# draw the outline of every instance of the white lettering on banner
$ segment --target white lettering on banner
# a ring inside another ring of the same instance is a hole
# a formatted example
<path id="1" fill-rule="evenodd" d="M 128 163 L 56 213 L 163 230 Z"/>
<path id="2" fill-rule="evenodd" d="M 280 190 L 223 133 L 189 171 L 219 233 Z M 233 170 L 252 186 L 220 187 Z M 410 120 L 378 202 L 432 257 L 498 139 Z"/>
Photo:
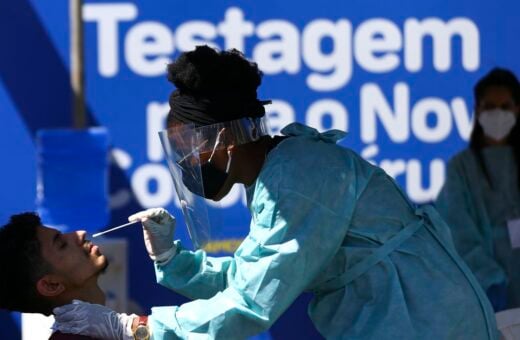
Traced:
<path id="1" fill-rule="evenodd" d="M 131 155 L 125 151 L 121 149 L 117 148 L 112 148 L 110 156 L 111 162 L 117 166 L 121 169 L 127 171 L 132 165 L 133 161 Z M 110 194 L 110 199 L 109 203 L 111 209 L 118 209 L 123 207 L 127 205 L 131 200 L 132 196 L 131 191 L 124 187 L 125 188 L 120 188 L 116 191 Z"/>
<path id="2" fill-rule="evenodd" d="M 287 125 L 295 121 L 295 113 L 293 107 L 288 103 L 284 101 L 280 100 L 272 100 L 272 104 L 266 106 L 266 115 L 268 123 L 268 126 L 270 130 L 270 134 L 275 135 L 280 133 L 281 129 Z"/>
<path id="3" fill-rule="evenodd" d="M 373 165 L 376 165 L 376 161 L 372 158 L 375 157 L 379 152 L 379 148 L 376 144 L 373 144 L 366 146 L 361 152 L 360 154 L 362 158 L 363 158 Z"/>
<path id="4" fill-rule="evenodd" d="M 280 20 L 270 20 L 259 25 L 257 29 L 257 34 L 259 38 L 268 40 L 259 43 L 253 50 L 253 59 L 257 61 L 259 67 L 263 72 L 271 74 L 286 72 L 289 74 L 294 74 L 300 71 L 300 60 L 298 52 L 299 40 L 299 33 L 296 26 L 286 21 Z M 274 37 L 278 37 L 278 39 L 271 39 Z"/>
<path id="5" fill-rule="evenodd" d="M 315 102 L 311 105 L 307 111 L 306 117 L 306 124 L 315 128 L 321 132 L 332 129 L 337 129 L 345 131 L 348 131 L 348 114 L 344 106 L 336 100 L 330 99 L 323 99 Z M 331 118 L 331 122 L 330 126 L 324 126 L 324 116 L 328 116 Z"/>
<path id="6" fill-rule="evenodd" d="M 402 48 L 402 39 L 400 29 L 392 22 L 385 19 L 374 19 L 363 22 L 357 29 L 354 40 L 356 61 L 366 70 L 371 72 L 380 73 L 388 72 L 396 69 L 399 65 L 400 61 L 399 57 L 396 53 Z"/>
<path id="7" fill-rule="evenodd" d="M 440 191 L 445 179 L 445 165 L 443 160 L 439 159 L 434 159 L 430 161 L 430 167 L 429 171 L 430 175 L 430 183 L 429 188 L 424 188 L 422 185 L 422 167 L 420 161 L 412 159 L 408 161 L 406 172 L 406 185 L 407 193 L 411 200 L 415 202 L 422 203 L 433 201 L 437 196 Z"/>
<path id="8" fill-rule="evenodd" d="M 212 23 L 204 21 L 190 21 L 182 24 L 178 27 L 176 36 L 178 49 L 182 51 L 186 51 L 193 50 L 198 45 L 207 45 L 215 48 L 219 47 L 210 40 L 215 39 L 217 35 L 217 31 L 215 27 Z"/>
<path id="9" fill-rule="evenodd" d="M 422 141 L 429 143 L 433 143 L 440 142 L 446 138 L 450 134 L 452 127 L 452 123 L 450 109 L 446 103 L 441 98 L 424 98 L 416 103 L 413 108 L 411 116 L 412 126 L 411 128 L 417 138 Z M 427 124 L 428 115 L 432 115 L 436 117 L 436 121 L 435 126 L 431 127 Z"/>
<path id="10" fill-rule="evenodd" d="M 346 20 L 340 20 L 336 23 L 329 20 L 319 19 L 308 24 L 303 30 L 302 47 L 303 58 L 306 63 L 313 71 L 325 72 L 329 74 L 311 73 L 307 78 L 307 83 L 310 88 L 317 91 L 328 91 L 337 90 L 349 82 L 352 74 L 352 45 L 351 41 L 352 31 L 352 26 L 350 22 Z M 331 53 L 324 54 L 321 48 L 321 44 L 324 38 L 331 38 L 334 46 Z"/>
<path id="11" fill-rule="evenodd" d="M 425 98 L 418 100 L 411 110 L 411 125 L 408 121 L 410 92 L 407 84 L 399 83 L 394 88 L 394 101 L 402 101 L 392 109 L 386 100 L 380 88 L 374 84 L 366 84 L 366 88 L 361 96 L 363 114 L 361 116 L 361 129 L 362 139 L 372 138 L 373 142 L 368 144 L 361 152 L 361 156 L 371 163 L 380 167 L 394 178 L 405 176 L 406 190 L 411 199 L 418 203 L 430 202 L 435 199 L 444 181 L 445 173 L 445 165 L 442 159 L 434 159 L 428 162 L 428 168 L 418 159 L 387 159 L 375 160 L 379 153 L 379 146 L 374 144 L 377 118 L 381 119 L 383 126 L 391 138 L 402 138 L 403 131 L 408 131 L 403 135 L 407 136 L 412 132 L 420 141 L 433 143 L 442 141 L 452 128 L 450 107 L 453 111 L 455 123 L 462 138 L 467 138 L 472 119 L 468 117 L 467 106 L 462 98 L 455 98 L 450 106 L 438 98 Z M 176 197 L 168 170 L 163 164 L 147 163 L 136 168 L 131 177 L 132 188 L 139 202 L 145 207 L 166 206 Z M 306 112 L 305 122 L 321 131 L 331 129 L 348 130 L 348 111 L 340 102 L 330 99 L 320 99 L 310 104 Z M 168 103 L 150 102 L 146 110 L 147 152 L 148 159 L 153 162 L 161 162 L 164 157 L 157 131 L 164 130 L 169 107 Z M 266 113 L 272 134 L 278 134 L 281 128 L 294 121 L 295 116 L 293 106 L 282 100 L 273 100 L 273 104 L 268 106 Z M 246 205 L 243 191 L 235 188 L 218 206 L 222 208 L 231 207 L 240 202 Z M 435 115 L 436 122 L 433 127 L 427 124 L 428 114 Z M 324 126 L 323 117 L 330 114 L 330 126 Z M 429 173 L 427 182 L 423 180 L 423 172 Z M 150 190 L 151 183 L 156 183 L 157 190 Z M 430 183 L 427 187 L 423 186 L 423 182 Z"/>
<path id="12" fill-rule="evenodd" d="M 111 160 L 120 168 L 124 170 L 128 170 L 132 165 L 133 161 L 131 155 L 127 152 L 124 150 L 117 148 L 113 148 L 111 151 Z"/>
<path id="13" fill-rule="evenodd" d="M 468 71 L 476 71 L 480 65 L 480 45 L 479 32 L 477 26 L 470 20 L 463 18 L 455 18 L 446 23 L 436 18 L 429 18 L 422 21 L 415 19 L 409 19 L 405 21 L 405 44 L 407 47 L 405 50 L 405 65 L 407 70 L 411 72 L 417 72 L 421 70 L 423 66 L 423 43 L 424 37 L 428 35 L 432 37 L 433 41 L 433 62 L 435 69 L 441 72 L 447 72 L 451 67 L 451 63 L 453 58 L 452 54 L 451 43 L 454 35 L 459 35 L 461 39 L 462 49 L 462 65 Z"/>
<path id="14" fill-rule="evenodd" d="M 309 70 L 307 85 L 314 91 L 335 91 L 347 85 L 353 76 L 354 62 L 364 71 L 378 73 L 388 73 L 396 70 L 401 63 L 400 54 L 402 50 L 405 69 L 410 72 L 417 72 L 423 69 L 424 39 L 429 36 L 433 41 L 433 66 L 437 71 L 446 72 L 452 68 L 452 41 L 460 41 L 462 66 L 467 71 L 476 71 L 480 66 L 480 36 L 478 28 L 470 18 L 459 17 L 446 21 L 436 18 L 417 19 L 409 18 L 405 20 L 402 29 L 389 19 L 375 18 L 364 21 L 355 29 L 350 21 L 345 18 L 334 21 L 322 18 L 309 21 L 300 32 L 297 26 L 286 20 L 267 20 L 256 24 L 245 19 L 244 11 L 237 7 L 230 7 L 225 11 L 223 20 L 217 24 L 207 21 L 192 20 L 181 23 L 174 31 L 163 23 L 151 21 L 138 23 L 129 29 L 125 41 L 125 59 L 131 70 L 137 74 L 150 77 L 164 74 L 167 70 L 160 68 L 161 63 L 174 56 L 174 38 L 179 52 L 193 49 L 196 45 L 207 44 L 213 47 L 219 47 L 214 40 L 220 37 L 224 39 L 223 49 L 236 48 L 245 52 L 246 38 L 258 39 L 250 54 L 268 76 L 283 73 L 293 74 L 301 71 L 301 60 Z M 118 31 L 120 23 L 134 20 L 139 13 L 133 3 L 109 3 L 101 4 L 84 4 L 85 22 L 97 22 L 98 56 L 99 73 L 105 77 L 114 77 L 119 71 L 119 58 L 117 54 L 119 47 Z M 332 43 L 325 53 L 322 46 L 323 42 Z"/>
<path id="15" fill-rule="evenodd" d="M 377 127 L 376 116 L 380 119 L 391 140 L 397 143 L 406 142 L 409 138 L 409 88 L 405 83 L 399 83 L 394 86 L 394 111 L 390 106 L 378 85 L 370 83 L 362 86 L 360 92 L 360 108 L 361 130 L 361 137 L 362 141 L 368 144 L 376 141 L 377 137 Z"/>
<path id="16" fill-rule="evenodd" d="M 390 176 L 394 178 L 396 178 L 406 172 L 406 164 L 405 160 L 401 159 L 392 160 L 386 159 L 385 159 L 380 162 L 379 166 Z"/>
<path id="17" fill-rule="evenodd" d="M 429 166 L 428 187 L 424 187 L 423 172 L 423 163 L 417 159 L 381 159 L 378 165 L 374 158 L 379 152 L 379 147 L 375 144 L 369 144 L 361 152 L 362 157 L 372 164 L 381 167 L 387 174 L 395 179 L 400 176 L 405 176 L 405 186 L 406 192 L 412 201 L 419 203 L 426 203 L 434 201 L 440 191 L 445 179 L 445 162 L 441 159 L 434 159 L 429 162 Z"/>
<path id="18" fill-rule="evenodd" d="M 145 208 L 167 206 L 172 200 L 174 192 L 174 188 L 169 170 L 163 164 L 146 164 L 137 168 L 134 172 L 131 178 L 131 187 L 139 203 Z M 153 184 L 155 184 L 156 190 L 152 191 L 149 187 Z"/>
<path id="19" fill-rule="evenodd" d="M 445 140 L 452 131 L 452 114 L 453 114 L 457 130 L 462 140 L 468 140 L 471 130 L 472 120 L 469 116 L 467 106 L 462 98 L 455 98 L 451 101 L 451 105 L 440 98 L 424 98 L 416 102 L 410 111 L 410 89 L 406 83 L 397 83 L 394 87 L 393 98 L 394 102 L 393 109 L 378 85 L 373 83 L 369 83 L 362 86 L 360 92 L 360 108 L 361 138 L 363 142 L 368 144 L 376 142 L 379 121 L 391 140 L 396 143 L 403 143 L 409 141 L 410 131 L 420 141 L 428 143 L 436 143 Z M 427 119 L 430 114 L 435 117 L 435 126 L 429 126 Z"/>
<path id="20" fill-rule="evenodd" d="M 320 130 L 357 128 L 356 116 L 332 93 L 316 99 L 316 92 L 340 91 L 350 84 L 356 72 L 382 75 L 393 72 L 406 80 L 406 72 L 417 73 L 431 66 L 424 63 L 431 56 L 433 70 L 445 72 L 458 68 L 468 72 L 478 71 L 481 61 L 481 45 L 479 28 L 470 18 L 460 17 L 445 19 L 435 17 L 391 19 L 382 17 L 370 18 L 354 23 L 347 18 L 315 18 L 301 24 L 278 18 L 252 22 L 241 8 L 235 6 L 225 9 L 219 22 L 200 20 L 186 20 L 172 27 L 170 23 L 156 20 L 139 20 L 138 6 L 130 2 L 85 3 L 83 10 L 86 25 L 95 24 L 98 72 L 104 78 L 116 77 L 122 68 L 142 77 L 164 77 L 166 65 L 176 54 L 202 44 L 224 49 L 237 48 L 256 61 L 266 77 L 281 74 L 296 75 L 314 95 L 311 102 L 305 101 L 307 108 L 299 119 Z M 443 183 L 445 166 L 441 159 L 390 158 L 379 155 L 378 143 L 381 136 L 387 136 L 391 142 L 402 144 L 414 139 L 421 143 L 433 144 L 443 142 L 456 133 L 464 142 L 470 138 L 474 117 L 464 98 L 455 94 L 449 98 L 428 95 L 418 98 L 411 93 L 414 89 L 411 83 L 402 81 L 395 84 L 388 93 L 375 81 L 355 85 L 359 88 L 359 128 L 361 142 L 367 145 L 360 154 L 368 161 L 383 168 L 390 176 L 403 178 L 408 195 L 416 202 L 432 201 Z M 146 108 L 146 150 L 149 163 L 139 165 L 131 170 L 131 184 L 137 198 L 144 207 L 169 205 L 175 197 L 168 169 L 162 163 L 164 156 L 157 132 L 164 129 L 169 108 L 168 102 L 150 101 Z M 297 119 L 293 103 L 279 98 L 265 109 L 272 134 L 279 134 L 282 128 Z M 244 200 L 243 190 L 234 190 L 219 206 L 230 207 Z M 117 53 L 124 50 L 122 57 Z"/>
<path id="21" fill-rule="evenodd" d="M 455 125 L 462 139 L 468 139 L 473 118 L 469 116 L 467 106 L 462 98 L 454 98 L 449 105 L 439 98 L 428 97 L 419 100 L 412 106 L 410 102 L 410 88 L 404 83 L 397 83 L 394 88 L 394 104 L 392 108 L 377 85 L 368 83 L 361 89 L 361 140 L 369 144 L 361 152 L 361 156 L 372 164 L 379 166 L 394 178 L 404 175 L 407 193 L 417 203 L 432 201 L 438 193 L 444 180 L 445 164 L 440 158 L 429 161 L 429 187 L 423 187 L 422 173 L 424 166 L 418 159 L 387 159 L 375 160 L 379 153 L 379 146 L 375 143 L 377 139 L 377 126 L 379 121 L 394 142 L 406 142 L 412 133 L 420 141 L 427 143 L 443 142 Z M 173 188 L 162 188 L 162 185 L 172 186 L 167 168 L 157 163 L 147 163 L 137 168 L 132 175 L 132 186 L 139 201 L 147 207 L 154 206 L 161 202 L 163 206 L 172 202 Z M 346 107 L 340 101 L 324 98 L 311 103 L 306 111 L 305 122 L 321 131 L 332 129 L 349 130 L 349 115 Z M 169 106 L 167 102 L 150 102 L 146 109 L 147 157 L 152 162 L 161 162 L 164 158 L 162 147 L 156 132 L 165 129 Z M 291 104 L 285 101 L 275 99 L 271 105 L 267 106 L 266 113 L 271 134 L 279 134 L 281 129 L 295 120 L 295 112 Z M 233 191 L 217 206 L 230 207 L 244 200 L 239 191 Z M 149 189 L 151 181 L 156 181 L 158 190 L 153 192 Z M 429 115 L 435 116 L 435 124 L 429 125 L 427 121 Z M 329 124 L 325 124 L 325 116 L 330 116 Z M 454 118 L 454 125 L 451 117 L 452 113 Z"/>
<path id="22" fill-rule="evenodd" d="M 174 46 L 173 37 L 167 26 L 159 23 L 151 22 L 143 22 L 133 26 L 128 32 L 125 41 L 125 55 L 129 68 L 137 74 L 143 76 L 155 76 L 163 74 L 169 61 L 169 56 L 174 50 Z"/>
<path id="23" fill-rule="evenodd" d="M 122 21 L 130 21 L 136 18 L 138 13 L 137 8 L 133 3 L 108 3 L 104 4 L 100 4 L 87 4 L 83 6 L 83 17 L 86 23 L 93 21 L 97 23 L 97 33 L 98 65 L 99 73 L 105 77 L 113 77 L 118 73 L 119 69 L 119 55 L 118 57 L 119 41 L 118 24 Z"/>
<path id="24" fill-rule="evenodd" d="M 146 128 L 147 151 L 148 160 L 157 162 L 163 160 L 164 154 L 158 133 L 166 128 L 166 121 L 169 111 L 169 103 L 150 102 L 146 109 L 146 117 L 147 121 Z"/>
<path id="25" fill-rule="evenodd" d="M 244 39 L 254 34 L 254 25 L 252 22 L 244 20 L 244 13 L 239 8 L 233 7 L 226 10 L 224 21 L 218 25 L 218 33 L 224 37 L 224 49 L 230 49 L 234 48 L 246 54 Z"/>
<path id="26" fill-rule="evenodd" d="M 468 106 L 463 98 L 454 98 L 451 103 L 451 107 L 454 117 L 455 124 L 459 133 L 461 137 L 464 141 L 469 141 L 470 137 L 473 128 L 474 120 L 474 113 L 469 114 Z"/>

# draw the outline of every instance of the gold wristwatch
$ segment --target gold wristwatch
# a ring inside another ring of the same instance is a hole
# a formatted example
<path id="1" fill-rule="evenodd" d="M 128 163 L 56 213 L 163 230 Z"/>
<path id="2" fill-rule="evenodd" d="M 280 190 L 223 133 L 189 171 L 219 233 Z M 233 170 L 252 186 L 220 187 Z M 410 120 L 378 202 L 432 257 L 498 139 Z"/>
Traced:
<path id="1" fill-rule="evenodd" d="M 138 319 L 138 324 L 136 328 L 133 333 L 133 335 L 135 340 L 149 340 L 150 338 L 150 330 L 148 326 L 148 316 L 139 316 Z"/>

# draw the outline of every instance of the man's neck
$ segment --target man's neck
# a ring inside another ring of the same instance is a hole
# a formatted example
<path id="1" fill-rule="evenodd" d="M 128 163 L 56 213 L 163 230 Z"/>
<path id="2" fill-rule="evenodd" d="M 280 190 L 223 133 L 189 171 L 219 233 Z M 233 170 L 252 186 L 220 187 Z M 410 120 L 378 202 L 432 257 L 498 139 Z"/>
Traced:
<path id="1" fill-rule="evenodd" d="M 74 300 L 79 300 L 84 301 L 89 303 L 105 305 L 105 294 L 97 284 L 91 285 L 86 285 L 79 288 L 69 290 L 61 296 L 58 302 L 62 305 L 70 303 Z"/>

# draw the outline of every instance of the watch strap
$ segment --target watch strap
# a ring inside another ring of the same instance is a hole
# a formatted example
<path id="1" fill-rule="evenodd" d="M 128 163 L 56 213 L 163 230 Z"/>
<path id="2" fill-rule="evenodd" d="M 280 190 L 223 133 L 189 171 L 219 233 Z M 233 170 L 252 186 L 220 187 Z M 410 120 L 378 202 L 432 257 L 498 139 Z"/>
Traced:
<path id="1" fill-rule="evenodd" d="M 137 340 L 149 340 L 151 336 L 151 333 L 150 328 L 148 325 L 148 316 L 138 316 L 138 323 L 136 328 L 134 332 L 134 339 Z"/>
<path id="2" fill-rule="evenodd" d="M 138 319 L 138 326 L 141 325 L 147 326 L 148 324 L 148 316 L 139 316 Z"/>

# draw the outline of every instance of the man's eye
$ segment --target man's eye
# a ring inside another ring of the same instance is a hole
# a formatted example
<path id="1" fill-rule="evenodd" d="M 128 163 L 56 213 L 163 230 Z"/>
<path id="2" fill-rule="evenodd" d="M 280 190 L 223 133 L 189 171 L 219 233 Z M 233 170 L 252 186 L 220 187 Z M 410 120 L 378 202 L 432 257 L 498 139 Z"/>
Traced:
<path id="1" fill-rule="evenodd" d="M 59 240 L 58 247 L 59 249 L 63 249 L 67 247 L 67 243 L 63 238 L 61 234 L 59 236 Z"/>

